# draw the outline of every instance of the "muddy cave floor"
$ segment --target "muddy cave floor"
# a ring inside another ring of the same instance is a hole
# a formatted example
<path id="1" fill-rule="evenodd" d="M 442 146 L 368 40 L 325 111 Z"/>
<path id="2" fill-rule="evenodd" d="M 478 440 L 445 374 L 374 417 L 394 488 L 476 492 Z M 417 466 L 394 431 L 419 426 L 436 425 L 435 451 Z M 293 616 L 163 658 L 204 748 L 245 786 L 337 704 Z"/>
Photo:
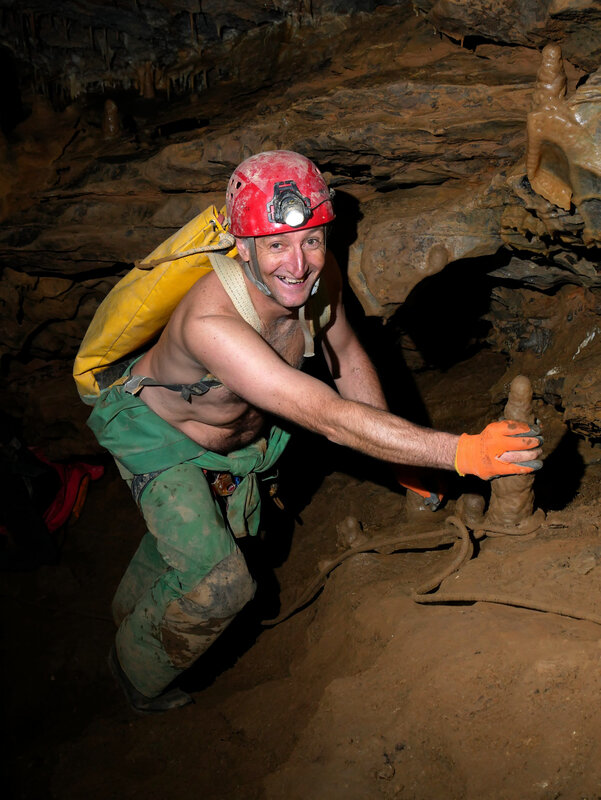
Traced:
<path id="1" fill-rule="evenodd" d="M 451 549 L 386 554 L 371 552 L 351 557 L 332 572 L 323 590 L 310 605 L 276 628 L 262 628 L 259 621 L 291 603 L 316 575 L 318 562 L 336 555 L 336 525 L 349 514 L 358 519 L 369 537 L 440 528 L 462 491 L 487 489 L 482 483 L 450 481 L 445 509 L 409 520 L 405 498 L 373 463 L 300 435 L 285 458 L 282 492 L 290 511 L 269 510 L 261 539 L 242 544 L 259 584 L 258 596 L 190 673 L 183 684 L 194 696 L 195 704 L 161 716 L 137 716 L 126 706 L 107 669 L 106 659 L 114 632 L 109 610 L 112 594 L 144 527 L 116 470 L 109 465 L 104 478 L 92 485 L 81 517 L 66 530 L 60 563 L 30 572 L 3 573 L 4 688 L 10 746 L 5 783 L 20 800 L 236 798 L 240 800 L 361 799 L 499 798 L 504 800 L 601 798 L 601 625 L 564 616 L 487 603 L 423 606 L 413 603 L 409 590 L 450 563 Z M 537 479 L 537 502 L 547 513 L 547 522 L 533 538 L 497 537 L 481 541 L 476 557 L 442 585 L 455 591 L 491 590 L 601 616 L 601 492 L 601 455 L 566 438 L 559 412 L 541 405 L 537 410 L 545 426 L 548 454 L 544 472 Z M 475 430 L 492 415 L 486 390 L 503 371 L 498 360 L 482 354 L 442 375 L 424 375 L 420 389 L 429 399 L 433 424 L 449 429 L 449 422 Z"/>

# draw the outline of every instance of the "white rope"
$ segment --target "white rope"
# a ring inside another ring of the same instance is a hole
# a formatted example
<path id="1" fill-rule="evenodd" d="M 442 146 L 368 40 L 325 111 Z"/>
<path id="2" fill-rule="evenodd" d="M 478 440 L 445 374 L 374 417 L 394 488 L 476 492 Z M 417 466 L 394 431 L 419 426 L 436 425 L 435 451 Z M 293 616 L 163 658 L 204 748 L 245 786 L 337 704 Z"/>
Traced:
<path id="1" fill-rule="evenodd" d="M 145 270 L 150 270 L 163 263 L 176 260 L 197 254 L 210 253 L 214 251 L 231 250 L 235 243 L 235 237 L 227 232 L 221 233 L 219 239 L 216 243 L 170 254 L 166 256 L 148 261 L 141 261 L 134 263 L 137 268 Z"/>

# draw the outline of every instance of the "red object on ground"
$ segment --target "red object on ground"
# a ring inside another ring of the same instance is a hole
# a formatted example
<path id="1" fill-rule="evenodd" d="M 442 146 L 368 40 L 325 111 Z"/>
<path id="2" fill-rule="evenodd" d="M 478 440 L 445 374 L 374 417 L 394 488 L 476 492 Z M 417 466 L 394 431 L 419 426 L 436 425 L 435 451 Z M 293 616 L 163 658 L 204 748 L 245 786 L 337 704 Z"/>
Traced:
<path id="1" fill-rule="evenodd" d="M 98 480 L 104 473 L 104 467 L 100 465 L 93 465 L 83 462 L 63 463 L 53 462 L 48 459 L 36 448 L 31 448 L 37 458 L 49 465 L 58 473 L 61 483 L 61 487 L 53 501 L 43 514 L 43 520 L 50 533 L 60 529 L 70 518 L 77 519 L 81 513 L 90 480 Z"/>

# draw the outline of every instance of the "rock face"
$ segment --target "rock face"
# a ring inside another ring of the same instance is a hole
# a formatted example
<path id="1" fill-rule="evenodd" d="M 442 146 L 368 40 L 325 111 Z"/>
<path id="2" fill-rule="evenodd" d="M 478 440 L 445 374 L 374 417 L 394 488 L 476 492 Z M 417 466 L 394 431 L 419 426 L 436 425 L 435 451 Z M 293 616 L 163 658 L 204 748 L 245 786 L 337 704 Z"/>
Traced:
<path id="1" fill-rule="evenodd" d="M 338 194 L 333 246 L 365 313 L 396 324 L 403 307 L 423 285 L 436 294 L 438 277 L 452 268 L 467 282 L 477 272 L 490 281 L 489 344 L 507 355 L 509 368 L 502 385 L 521 371 L 532 376 L 535 394 L 564 407 L 567 421 L 581 434 L 596 437 L 596 378 L 583 390 L 584 371 L 596 375 L 597 256 L 601 233 L 599 112 L 601 22 L 595 4 L 564 0 L 523 4 L 420 0 L 379 3 L 370 0 L 260 3 L 212 2 L 133 3 L 56 2 L 50 15 L 38 4 L 0 0 L 5 23 L 0 39 L 8 79 L 0 145 L 0 254 L 3 369 L 19 389 L 34 358 L 52 362 L 66 374 L 98 301 L 127 269 L 211 202 L 222 206 L 224 185 L 236 163 L 253 152 L 280 147 L 299 150 L 317 162 Z"/>
<path id="2" fill-rule="evenodd" d="M 561 41 L 564 53 L 569 60 L 588 71 L 597 69 L 601 53 L 601 33 L 597 25 L 599 14 L 598 4 L 593 0 L 538 0 L 526 3 L 514 0 L 416 0 L 414 4 L 438 30 L 463 42 L 471 38 L 477 41 L 485 40 L 500 43 L 541 47 L 548 43 Z"/>

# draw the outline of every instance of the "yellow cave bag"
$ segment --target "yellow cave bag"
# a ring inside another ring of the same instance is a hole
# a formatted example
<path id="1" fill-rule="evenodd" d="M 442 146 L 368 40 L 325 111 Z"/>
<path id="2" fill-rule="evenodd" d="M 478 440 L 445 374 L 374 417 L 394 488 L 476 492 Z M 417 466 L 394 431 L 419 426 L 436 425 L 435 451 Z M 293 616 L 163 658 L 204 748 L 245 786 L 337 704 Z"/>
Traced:
<path id="1" fill-rule="evenodd" d="M 88 405 L 94 405 L 101 391 L 120 375 L 126 367 L 118 368 L 121 363 L 155 339 L 165 326 L 179 301 L 198 279 L 212 269 L 208 253 L 216 251 L 229 251 L 230 256 L 235 256 L 234 237 L 228 233 L 224 207 L 220 214 L 214 206 L 210 206 L 157 247 L 147 258 L 139 262 L 116 284 L 99 306 L 83 339 L 74 363 L 73 374 L 81 399 Z"/>

